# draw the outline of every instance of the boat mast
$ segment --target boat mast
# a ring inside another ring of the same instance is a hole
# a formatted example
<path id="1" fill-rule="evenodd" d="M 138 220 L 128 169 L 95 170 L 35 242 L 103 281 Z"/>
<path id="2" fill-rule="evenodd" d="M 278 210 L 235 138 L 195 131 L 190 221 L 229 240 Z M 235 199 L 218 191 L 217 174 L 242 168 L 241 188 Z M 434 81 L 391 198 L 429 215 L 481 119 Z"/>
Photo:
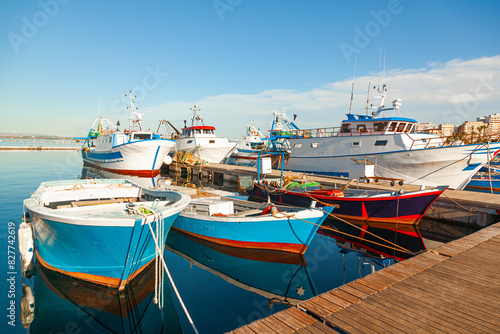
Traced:
<path id="1" fill-rule="evenodd" d="M 133 104 L 135 103 L 134 99 L 138 98 L 136 96 L 132 96 L 131 91 L 128 91 L 130 92 L 124 96 L 130 99 L 130 107 L 126 108 L 129 109 L 129 131 L 132 131 L 135 126 L 138 126 L 140 132 L 141 130 L 142 132 L 142 118 L 143 114 L 135 112 L 139 109 Z"/>
<path id="2" fill-rule="evenodd" d="M 353 79 L 351 93 L 350 106 L 349 110 L 349 114 L 351 114 L 351 111 L 353 99 L 353 95 L 354 85 L 355 75 L 357 63 L 357 57 L 356 55 L 355 64 L 353 76 Z"/>
<path id="3" fill-rule="evenodd" d="M 193 127 L 195 122 L 195 121 L 200 122 L 201 122 L 204 127 L 204 122 L 201 115 L 197 112 L 202 110 L 200 109 L 202 108 L 197 108 L 196 103 L 193 108 L 189 108 L 193 111 L 192 124 Z"/>

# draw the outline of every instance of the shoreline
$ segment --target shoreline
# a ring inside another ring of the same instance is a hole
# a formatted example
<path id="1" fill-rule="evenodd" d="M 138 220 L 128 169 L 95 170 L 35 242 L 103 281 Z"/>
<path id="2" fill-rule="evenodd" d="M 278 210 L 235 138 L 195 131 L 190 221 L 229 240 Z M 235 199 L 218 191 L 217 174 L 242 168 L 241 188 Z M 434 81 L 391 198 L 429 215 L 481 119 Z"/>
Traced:
<path id="1" fill-rule="evenodd" d="M 18 146 L 20 147 L 14 146 L 0 146 L 0 150 L 28 150 L 32 151 L 51 150 L 70 150 L 79 151 L 80 149 L 81 148 L 75 147 L 60 147 L 40 146 Z"/>

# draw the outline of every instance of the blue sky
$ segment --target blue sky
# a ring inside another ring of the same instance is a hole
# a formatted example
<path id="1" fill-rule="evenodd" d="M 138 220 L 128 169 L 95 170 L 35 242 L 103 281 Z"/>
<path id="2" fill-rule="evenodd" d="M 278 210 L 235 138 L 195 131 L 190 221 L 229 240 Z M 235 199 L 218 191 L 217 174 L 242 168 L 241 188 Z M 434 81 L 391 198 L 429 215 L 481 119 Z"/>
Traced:
<path id="1" fill-rule="evenodd" d="M 130 89 L 137 94 L 139 110 L 143 112 L 145 126 L 156 130 L 159 119 L 167 119 L 180 127 L 189 116 L 192 104 L 199 103 L 206 123 L 215 126 L 219 135 L 237 139 L 244 134 L 246 124 L 252 119 L 261 130 L 269 129 L 273 110 L 298 115 L 297 124 L 301 127 L 338 126 L 347 111 L 356 55 L 357 59 L 353 111 L 364 112 L 368 82 L 377 82 L 380 48 L 385 52 L 386 74 L 389 101 L 397 97 L 402 98 L 401 114 L 425 122 L 461 122 L 498 111 L 500 79 L 500 1 L 411 1 L 405 0 L 375 1 L 235 0 L 196 1 L 180 0 L 131 2 L 125 1 L 42 0 L 33 2 L 6 0 L 0 3 L 0 72 L 0 93 L 3 108 L 0 132 L 17 132 L 80 136 L 86 134 L 98 112 L 98 99 L 103 117 L 126 124 L 125 93 Z"/>

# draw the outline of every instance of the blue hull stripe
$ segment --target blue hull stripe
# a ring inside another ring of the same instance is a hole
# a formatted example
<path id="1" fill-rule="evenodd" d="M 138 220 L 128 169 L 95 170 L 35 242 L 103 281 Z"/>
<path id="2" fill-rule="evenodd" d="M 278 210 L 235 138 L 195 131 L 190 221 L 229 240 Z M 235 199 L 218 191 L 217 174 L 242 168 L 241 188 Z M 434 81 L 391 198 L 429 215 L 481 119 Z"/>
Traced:
<path id="1" fill-rule="evenodd" d="M 158 146 L 154 159 L 153 164 L 151 170 L 155 170 L 154 166 L 155 168 L 155 166 L 159 151 L 161 147 L 159 146 Z"/>

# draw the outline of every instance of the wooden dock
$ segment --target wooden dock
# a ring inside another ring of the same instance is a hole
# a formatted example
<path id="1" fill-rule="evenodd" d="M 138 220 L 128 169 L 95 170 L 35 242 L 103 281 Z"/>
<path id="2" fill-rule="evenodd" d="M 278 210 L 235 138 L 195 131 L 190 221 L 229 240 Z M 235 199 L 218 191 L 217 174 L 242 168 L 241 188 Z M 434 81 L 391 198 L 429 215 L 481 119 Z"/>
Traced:
<path id="1" fill-rule="evenodd" d="M 500 326 L 500 222 L 470 235 L 443 245 L 430 252 L 425 253 L 383 269 L 301 303 L 295 307 L 277 313 L 267 318 L 259 320 L 230 332 L 235 334 L 278 333 L 499 333 Z"/>
<path id="2" fill-rule="evenodd" d="M 500 220 L 500 195 L 448 189 L 437 200 L 426 213 L 425 217 L 430 219 L 472 225 L 479 227 L 484 227 L 493 224 Z M 188 167 L 191 168 L 190 173 L 192 180 L 199 181 L 199 176 L 206 179 L 210 177 L 217 179 L 238 183 L 242 176 L 252 176 L 256 178 L 256 167 L 239 166 L 223 164 L 217 164 L 211 163 L 207 165 L 190 166 L 174 163 L 169 166 L 169 173 L 176 173 L 185 172 Z M 351 184 L 352 188 L 395 191 L 401 189 L 406 192 L 419 190 L 421 187 L 414 185 L 399 185 L 391 186 L 386 182 L 376 182 L 366 183 L 360 182 Z M 320 182 L 324 185 L 331 186 L 338 185 L 343 186 L 349 181 L 344 178 L 308 174 L 307 177 L 312 180 Z M 273 169 L 272 174 L 265 176 L 273 178 L 280 177 L 281 172 Z M 283 175 L 295 175 L 299 176 L 303 173 L 286 172 Z"/>

